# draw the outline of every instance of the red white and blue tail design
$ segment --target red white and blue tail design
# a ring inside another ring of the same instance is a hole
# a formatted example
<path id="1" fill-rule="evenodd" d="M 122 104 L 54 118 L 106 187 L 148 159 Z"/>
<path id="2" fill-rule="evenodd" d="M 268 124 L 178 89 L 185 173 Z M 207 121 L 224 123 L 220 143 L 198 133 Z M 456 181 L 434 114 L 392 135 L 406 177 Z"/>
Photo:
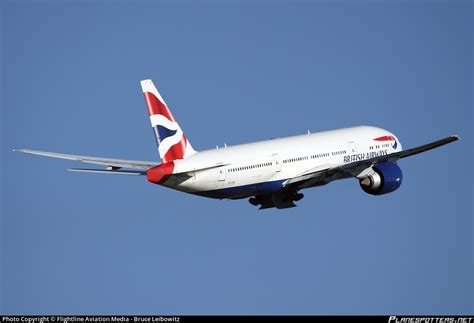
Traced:
<path id="1" fill-rule="evenodd" d="M 159 154 L 163 164 L 178 159 L 183 159 L 195 153 L 195 152 L 178 124 L 173 117 L 165 102 L 151 80 L 141 80 L 141 86 L 143 91 L 151 122 L 157 142 Z"/>

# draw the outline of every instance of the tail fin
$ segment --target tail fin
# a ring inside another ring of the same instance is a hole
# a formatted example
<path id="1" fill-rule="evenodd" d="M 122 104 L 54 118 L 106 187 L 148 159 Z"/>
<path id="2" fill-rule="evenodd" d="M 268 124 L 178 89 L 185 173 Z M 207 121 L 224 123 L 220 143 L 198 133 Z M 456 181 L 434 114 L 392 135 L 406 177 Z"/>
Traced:
<path id="1" fill-rule="evenodd" d="M 151 80 L 142 80 L 141 85 L 150 117 L 151 122 L 157 142 L 159 155 L 163 163 L 166 163 L 178 159 L 182 159 L 196 153 L 182 131 L 180 127 L 173 117 L 166 104 Z"/>

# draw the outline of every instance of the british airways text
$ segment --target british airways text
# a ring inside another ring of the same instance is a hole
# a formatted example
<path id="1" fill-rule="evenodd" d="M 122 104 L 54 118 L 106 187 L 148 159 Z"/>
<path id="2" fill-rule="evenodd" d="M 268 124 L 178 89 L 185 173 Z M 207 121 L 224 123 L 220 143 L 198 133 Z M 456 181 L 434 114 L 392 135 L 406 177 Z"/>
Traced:
<path id="1" fill-rule="evenodd" d="M 369 159 L 376 157 L 383 156 L 388 154 L 388 150 L 378 150 L 380 151 L 376 151 L 365 153 L 355 154 L 351 155 L 343 156 L 343 162 L 346 163 L 359 161 Z"/>

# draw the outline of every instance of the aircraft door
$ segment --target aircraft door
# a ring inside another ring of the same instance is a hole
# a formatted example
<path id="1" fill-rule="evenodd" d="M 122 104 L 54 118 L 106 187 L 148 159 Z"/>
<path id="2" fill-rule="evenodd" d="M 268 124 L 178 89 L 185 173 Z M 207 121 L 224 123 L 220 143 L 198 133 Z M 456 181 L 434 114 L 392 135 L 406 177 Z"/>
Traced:
<path id="1" fill-rule="evenodd" d="M 275 170 L 276 173 L 281 172 L 282 166 L 281 160 L 278 154 L 273 154 L 272 157 L 273 162 L 273 166 Z"/>
<path id="2" fill-rule="evenodd" d="M 219 167 L 218 170 L 218 181 L 221 182 L 226 180 L 226 167 Z"/>
<path id="3" fill-rule="evenodd" d="M 355 143 L 356 142 L 351 141 L 350 143 L 349 141 L 349 144 L 351 151 L 349 152 L 353 153 L 357 153 L 357 147 Z"/>

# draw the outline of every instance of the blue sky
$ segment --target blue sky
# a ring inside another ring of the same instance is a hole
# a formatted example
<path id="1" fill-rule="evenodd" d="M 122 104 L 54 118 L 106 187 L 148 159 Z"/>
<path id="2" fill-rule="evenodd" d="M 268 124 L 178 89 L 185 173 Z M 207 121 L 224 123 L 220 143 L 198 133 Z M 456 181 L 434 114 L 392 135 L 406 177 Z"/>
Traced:
<path id="1" fill-rule="evenodd" d="M 473 22 L 473 3 L 468 1 L 404 2 L 349 1 L 327 2 L 177 2 L 8 2 L 1 2 L 1 221 L 0 312 L 4 314 L 34 313 L 241 314 L 438 314 L 473 313 L 473 131 Z M 147 183 L 144 178 L 69 173 L 64 170 L 81 164 L 13 153 L 11 148 L 30 148 L 98 156 L 144 160 L 158 159 L 139 83 L 140 79 L 152 78 L 196 150 L 271 138 L 363 124 L 379 126 L 395 132 L 406 149 L 457 133 L 462 141 L 399 162 L 405 177 L 400 190 L 377 198 L 363 193 L 355 179 L 336 182 L 322 188 L 307 190 L 297 209 L 259 211 L 245 201 L 218 201 L 184 194 Z"/>

